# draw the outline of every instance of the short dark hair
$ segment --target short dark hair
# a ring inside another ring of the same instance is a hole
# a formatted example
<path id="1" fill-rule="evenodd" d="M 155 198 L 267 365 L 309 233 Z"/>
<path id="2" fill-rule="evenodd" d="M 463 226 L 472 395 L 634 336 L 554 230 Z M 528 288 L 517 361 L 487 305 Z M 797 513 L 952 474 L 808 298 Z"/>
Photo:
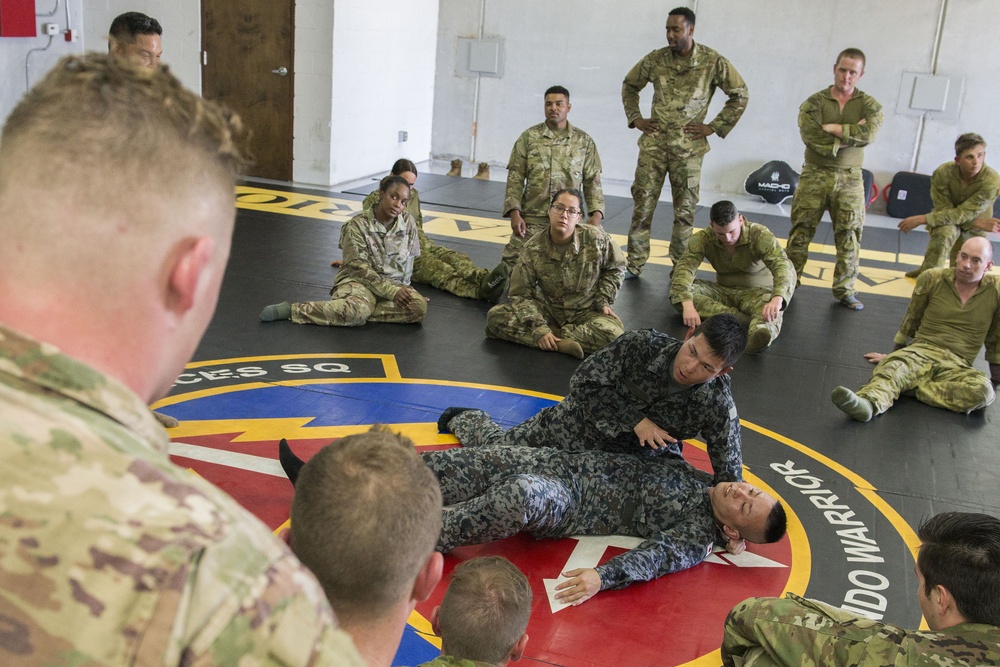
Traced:
<path id="1" fill-rule="evenodd" d="M 564 87 L 560 85 L 554 85 L 545 90 L 544 96 L 547 96 L 551 94 L 560 94 L 565 96 L 568 102 L 570 98 L 570 94 L 568 90 Z"/>
<path id="2" fill-rule="evenodd" d="M 291 512 L 291 546 L 296 555 L 316 575 L 337 615 L 355 621 L 381 617 L 409 594 L 417 575 L 433 552 L 442 528 L 442 497 L 437 480 L 408 439 L 376 424 L 369 432 L 347 436 L 321 449 L 303 467 L 296 482 Z"/>
<path id="3" fill-rule="evenodd" d="M 560 195 L 564 194 L 568 194 L 577 198 L 579 203 L 579 207 L 583 210 L 584 204 L 584 199 L 582 193 L 577 188 L 564 188 L 557 190 L 551 199 L 550 205 L 554 204 Z"/>
<path id="4" fill-rule="evenodd" d="M 439 618 L 443 652 L 457 659 L 496 664 L 505 659 L 526 631 L 531 611 L 532 592 L 526 576 L 506 558 L 494 556 L 475 558 L 457 565 L 440 607 Z"/>
<path id="5" fill-rule="evenodd" d="M 964 133 L 958 137 L 955 143 L 955 153 L 957 158 L 966 151 L 978 145 L 982 145 L 985 149 L 986 146 L 986 142 L 984 138 L 977 133 Z"/>
<path id="6" fill-rule="evenodd" d="M 669 11 L 668 16 L 682 16 L 689 26 L 694 27 L 696 19 L 695 14 L 692 10 L 686 7 L 677 7 Z"/>
<path id="7" fill-rule="evenodd" d="M 714 354 L 722 360 L 725 367 L 730 367 L 743 355 L 747 344 L 747 331 L 732 314 L 724 313 L 704 318 L 699 326 L 695 328 L 692 335 L 703 335 Z"/>
<path id="8" fill-rule="evenodd" d="M 410 185 L 402 176 L 391 174 L 382 179 L 380 182 L 379 189 L 382 192 L 387 192 L 390 187 L 395 184 L 401 184 L 406 186 L 408 190 L 412 187 Z"/>
<path id="9" fill-rule="evenodd" d="M 721 200 L 712 205 L 710 212 L 710 219 L 712 223 L 721 226 L 725 226 L 737 219 L 739 212 L 733 202 L 726 200 Z"/>
<path id="10" fill-rule="evenodd" d="M 765 543 L 772 543 L 778 541 L 785 535 L 787 528 L 787 520 L 786 513 L 780 501 L 776 501 L 765 522 L 763 539 Z"/>
<path id="11" fill-rule="evenodd" d="M 419 174 L 415 165 L 411 160 L 403 158 L 399 158 L 393 165 L 390 173 L 393 175 L 400 175 L 406 172 L 411 172 L 416 176 Z"/>
<path id="12" fill-rule="evenodd" d="M 835 65 L 839 63 L 841 59 L 845 57 L 853 59 L 860 59 L 862 62 L 862 71 L 866 64 L 866 58 L 864 52 L 858 48 L 850 47 L 840 52 L 835 62 Z"/>
<path id="13" fill-rule="evenodd" d="M 1000 519 L 982 513 L 944 512 L 936 515 L 920 525 L 918 535 L 922 543 L 918 552 L 917 565 L 924 578 L 924 594 L 929 596 L 938 584 L 947 589 L 955 601 L 959 612 L 968 622 L 1000 625 Z"/>
<path id="14" fill-rule="evenodd" d="M 131 11 L 119 15 L 113 20 L 109 29 L 109 33 L 113 40 L 123 44 L 129 44 L 134 43 L 137 35 L 162 35 L 162 27 L 157 20 L 139 12 Z"/>

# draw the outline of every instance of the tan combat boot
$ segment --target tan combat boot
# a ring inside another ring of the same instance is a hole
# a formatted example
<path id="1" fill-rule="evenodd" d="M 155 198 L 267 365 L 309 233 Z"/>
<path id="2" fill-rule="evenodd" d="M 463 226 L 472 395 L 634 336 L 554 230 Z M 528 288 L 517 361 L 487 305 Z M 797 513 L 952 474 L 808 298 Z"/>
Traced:
<path id="1" fill-rule="evenodd" d="M 462 159 L 453 159 L 451 162 L 451 167 L 446 176 L 461 176 L 462 168 Z"/>
<path id="2" fill-rule="evenodd" d="M 478 166 L 478 173 L 472 178 L 483 180 L 490 180 L 490 165 L 486 162 L 480 162 Z"/>

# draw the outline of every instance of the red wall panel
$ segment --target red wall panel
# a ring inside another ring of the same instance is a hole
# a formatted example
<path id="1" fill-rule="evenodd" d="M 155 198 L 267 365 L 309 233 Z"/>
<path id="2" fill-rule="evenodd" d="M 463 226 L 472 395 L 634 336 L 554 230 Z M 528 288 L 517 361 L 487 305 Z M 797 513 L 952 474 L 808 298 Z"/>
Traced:
<path id="1" fill-rule="evenodd" d="M 35 0 L 0 0 L 0 37 L 37 37 L 37 28 L 35 4 Z"/>

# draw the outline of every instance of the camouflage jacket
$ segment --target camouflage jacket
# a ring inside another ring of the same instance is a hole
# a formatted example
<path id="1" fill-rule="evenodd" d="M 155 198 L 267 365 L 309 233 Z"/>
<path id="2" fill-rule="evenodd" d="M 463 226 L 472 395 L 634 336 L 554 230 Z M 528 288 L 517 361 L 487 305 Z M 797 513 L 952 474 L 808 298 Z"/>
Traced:
<path id="1" fill-rule="evenodd" d="M 588 134 L 568 123 L 564 131 L 553 131 L 543 122 L 524 131 L 514 144 L 507 167 L 508 175 L 502 215 L 509 218 L 511 210 L 518 209 L 523 216 L 546 217 L 553 196 L 559 189 L 574 188 L 581 190 L 584 196 L 588 214 L 605 209 L 601 180 L 602 165 L 594 142 Z"/>
<path id="2" fill-rule="evenodd" d="M 914 288 L 911 300 L 899 331 L 893 341 L 898 345 L 905 345 L 912 338 L 915 343 L 924 343 L 948 350 L 972 364 L 985 342 L 987 362 L 1000 364 L 1000 277 L 987 273 L 974 294 L 963 304 L 955 288 L 955 268 L 927 270 L 920 275 Z"/>
<path id="3" fill-rule="evenodd" d="M 780 296 L 783 300 L 783 308 L 787 306 L 794 290 L 796 279 L 794 268 L 779 243 L 767 227 L 744 220 L 738 240 L 731 257 L 726 247 L 715 235 L 710 228 L 700 230 L 691 237 L 684 255 L 674 268 L 670 290 L 670 299 L 673 304 L 693 300 L 691 288 L 697 271 L 702 261 L 706 258 L 716 272 L 718 285 L 729 287 L 772 287 L 772 296 Z"/>
<path id="4" fill-rule="evenodd" d="M 832 95 L 828 87 L 811 96 L 800 106 L 798 120 L 800 135 L 805 145 L 805 163 L 814 166 L 842 168 L 861 168 L 863 160 L 864 148 L 874 140 L 883 122 L 882 107 L 874 98 L 857 89 L 841 111 L 840 104 Z M 822 125 L 831 123 L 841 124 L 843 137 L 838 137 L 823 130 Z"/>
<path id="5" fill-rule="evenodd" d="M 496 664 L 457 658 L 449 655 L 442 655 L 433 660 L 419 665 L 419 667 L 496 667 Z"/>
<path id="6" fill-rule="evenodd" d="M 340 247 L 343 251 L 343 264 L 334 282 L 334 287 L 343 280 L 352 279 L 362 284 L 380 299 L 391 300 L 403 285 L 409 285 L 413 269 L 413 261 L 420 253 L 416 223 L 410 214 L 404 210 L 387 228 L 376 219 L 372 209 L 364 209 L 344 224 L 341 230 Z"/>
<path id="7" fill-rule="evenodd" d="M 682 440 L 702 434 L 714 469 L 714 482 L 742 480 L 741 427 L 731 391 L 730 375 L 723 375 L 703 384 L 678 392 L 669 392 L 668 381 L 673 360 L 683 343 L 654 329 L 628 331 L 583 361 L 571 378 L 569 393 L 560 405 L 562 412 L 575 415 L 584 428 L 600 441 L 603 450 L 637 454 L 644 457 L 668 456 L 680 457 Z M 655 450 L 640 447 L 633 429 L 645 416 L 678 440 L 676 444 Z"/>
<path id="8" fill-rule="evenodd" d="M 657 136 L 681 153 L 701 155 L 709 151 L 708 138 L 690 139 L 682 129 L 689 123 L 704 123 L 712 97 L 717 87 L 729 97 L 720 113 L 708 124 L 719 137 L 725 138 L 741 117 L 748 103 L 748 87 L 732 63 L 710 48 L 695 42 L 692 53 L 687 58 L 678 56 L 668 47 L 653 51 L 640 60 L 625 77 L 622 87 L 622 99 L 629 127 L 633 127 L 636 120 L 643 117 L 639 107 L 641 90 L 651 81 L 654 90 L 650 117 L 661 125 Z"/>
<path id="9" fill-rule="evenodd" d="M 266 527 L 213 485 L 168 461 L 168 438 L 143 401 L 118 382 L 62 354 L 53 348 L 0 326 L 0 508 L 0 662 L 4 665 L 161 665 L 200 664 L 363 665 L 348 636 L 336 628 L 334 617 L 316 580 Z"/>
<path id="10" fill-rule="evenodd" d="M 560 245 L 554 244 L 547 229 L 535 235 L 525 244 L 511 277 L 509 295 L 515 308 L 521 299 L 541 301 L 560 323 L 567 322 L 573 313 L 591 310 L 597 311 L 612 305 L 624 279 L 625 259 L 619 247 L 602 228 L 578 224 L 570 242 Z"/>
<path id="11" fill-rule="evenodd" d="M 420 248 L 423 253 L 427 245 L 433 245 L 425 234 L 422 226 L 423 222 L 418 191 L 415 187 L 410 189 L 410 198 L 405 210 L 412 216 L 416 224 Z M 362 210 L 372 210 L 377 206 L 381 199 L 381 190 L 377 189 L 366 196 L 362 203 Z"/>
<path id="12" fill-rule="evenodd" d="M 735 606 L 726 620 L 722 651 L 723 665 L 730 666 L 753 664 L 762 667 L 812 665 L 852 665 L 858 667 L 951 667 L 1000 664 L 1000 628 L 990 625 L 967 623 L 936 631 L 916 631 L 874 621 L 819 602 L 788 593 L 786 598 L 751 598 Z"/>
<path id="13" fill-rule="evenodd" d="M 931 181 L 931 195 L 934 206 L 934 210 L 926 215 L 926 226 L 930 229 L 946 225 L 955 225 L 966 231 L 971 230 L 974 221 L 981 218 L 992 218 L 994 204 L 1000 192 L 1000 175 L 993 169 L 985 165 L 969 185 L 963 183 L 959 167 L 953 160 L 941 165 L 934 171 Z"/>

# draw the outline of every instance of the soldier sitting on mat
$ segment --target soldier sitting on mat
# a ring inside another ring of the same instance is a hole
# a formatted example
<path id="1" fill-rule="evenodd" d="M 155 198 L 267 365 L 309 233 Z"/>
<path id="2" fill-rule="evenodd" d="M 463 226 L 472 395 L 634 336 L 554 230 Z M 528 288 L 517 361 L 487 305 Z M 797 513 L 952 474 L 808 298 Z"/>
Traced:
<path id="1" fill-rule="evenodd" d="M 1000 192 L 1000 174 L 985 164 L 986 142 L 979 134 L 967 133 L 960 136 L 955 144 L 956 158 L 937 167 L 931 179 L 931 196 L 935 209 L 927 214 L 906 217 L 897 225 L 901 231 L 907 232 L 926 224 L 930 236 L 924 259 L 920 267 L 906 273 L 906 277 L 915 278 L 929 268 L 943 268 L 946 264 L 946 254 L 950 254 L 951 266 L 955 266 L 957 253 L 963 243 L 972 236 L 985 236 L 986 232 L 1000 232 L 1000 220 L 992 217 L 994 204 Z"/>
<path id="2" fill-rule="evenodd" d="M 260 314 L 260 320 L 266 322 L 289 319 L 296 323 L 335 326 L 359 326 L 368 321 L 396 323 L 420 323 L 427 311 L 426 299 L 410 286 L 414 260 L 420 253 L 416 222 L 406 210 L 410 195 L 410 184 L 401 176 L 389 175 L 380 184 L 381 197 L 377 208 L 363 210 L 342 226 L 340 244 L 344 257 L 342 266 L 334 282 L 330 300 L 291 304 L 287 302 L 266 306 Z"/>
<path id="3" fill-rule="evenodd" d="M 582 194 L 576 189 L 563 189 L 556 193 L 549 208 L 549 227 L 531 238 L 524 246 L 513 273 L 509 290 L 510 302 L 493 307 L 488 313 L 486 331 L 489 336 L 549 351 L 556 351 L 582 359 L 585 353 L 593 353 L 623 333 L 623 324 L 611 306 L 623 281 L 625 260 L 618 246 L 602 228 L 577 224 L 582 214 Z"/>
<path id="4" fill-rule="evenodd" d="M 700 434 L 705 440 L 717 482 L 742 479 L 741 429 L 727 374 L 746 347 L 746 333 L 734 316 L 725 313 L 707 318 L 682 341 L 653 330 L 628 331 L 581 363 L 571 379 L 569 392 L 564 400 L 505 432 L 484 410 L 455 407 L 446 409 L 437 423 L 441 431 L 454 433 L 464 446 L 499 445 L 549 447 L 575 451 L 598 450 L 633 453 L 645 457 L 665 456 L 680 459 L 682 440 Z"/>
<path id="5" fill-rule="evenodd" d="M 370 667 L 389 667 L 398 649 L 406 623 L 416 604 L 428 598 L 442 577 L 443 557 L 434 549 L 441 526 L 441 495 L 436 481 L 415 451 L 411 441 L 378 425 L 367 432 L 347 436 L 320 450 L 306 463 L 296 457 L 283 439 L 279 446 L 279 460 L 295 489 L 291 512 L 290 543 L 293 552 L 317 576 L 339 620 Z"/>
<path id="6" fill-rule="evenodd" d="M 504 557 L 490 556 L 474 558 L 461 563 L 456 567 L 441 604 L 432 611 L 430 619 L 434 631 L 441 639 L 443 655 L 419 667 L 502 667 L 521 658 L 528 640 L 527 630 L 532 604 L 532 592 L 527 577 L 512 563 Z"/>
<path id="7" fill-rule="evenodd" d="M 414 259 L 412 282 L 427 284 L 460 297 L 485 300 L 494 303 L 500 300 L 507 285 L 511 267 L 502 262 L 492 271 L 477 267 L 467 255 L 447 247 L 437 245 L 425 235 L 423 228 L 423 221 L 417 189 L 413 187 L 417 179 L 417 169 L 413 162 L 407 159 L 398 159 L 393 166 L 390 174 L 403 177 L 411 186 L 410 198 L 405 210 L 415 219 L 421 254 Z M 368 194 L 361 206 L 366 210 L 376 208 L 381 198 L 381 189 Z"/>
<path id="8" fill-rule="evenodd" d="M 791 594 L 784 598 L 751 598 L 735 606 L 726 621 L 722 652 L 724 666 L 852 665 L 858 667 L 882 667 L 886 665 L 1000 665 L 1000 520 L 984 514 L 949 512 L 934 516 L 918 528 L 921 544 L 916 562 L 917 600 L 930 630 L 911 630 L 870 620 L 824 604 Z"/>
<path id="9" fill-rule="evenodd" d="M 843 386 L 834 389 L 831 397 L 836 406 L 857 421 L 866 422 L 887 410 L 902 392 L 913 390 L 918 400 L 933 406 L 965 413 L 984 408 L 995 401 L 994 387 L 1000 382 L 1000 277 L 986 274 L 992 266 L 993 249 L 987 238 L 975 237 L 962 244 L 955 268 L 928 270 L 918 278 L 909 307 L 894 341 L 897 350 L 887 355 L 873 352 L 864 355 L 870 362 L 878 364 L 871 380 L 856 393 Z M 971 366 L 985 343 L 990 376 Z"/>
<path id="10" fill-rule="evenodd" d="M 731 201 L 719 201 L 711 207 L 709 228 L 701 230 L 691 237 L 686 251 L 674 268 L 669 298 L 681 315 L 686 326 L 693 327 L 701 324 L 701 316 L 729 312 L 748 328 L 747 352 L 760 352 L 771 344 L 781 330 L 782 311 L 788 304 L 794 290 L 796 279 L 795 271 L 775 237 L 765 226 L 747 221 Z M 696 270 L 706 258 L 717 274 L 717 284 L 695 278 Z"/>

